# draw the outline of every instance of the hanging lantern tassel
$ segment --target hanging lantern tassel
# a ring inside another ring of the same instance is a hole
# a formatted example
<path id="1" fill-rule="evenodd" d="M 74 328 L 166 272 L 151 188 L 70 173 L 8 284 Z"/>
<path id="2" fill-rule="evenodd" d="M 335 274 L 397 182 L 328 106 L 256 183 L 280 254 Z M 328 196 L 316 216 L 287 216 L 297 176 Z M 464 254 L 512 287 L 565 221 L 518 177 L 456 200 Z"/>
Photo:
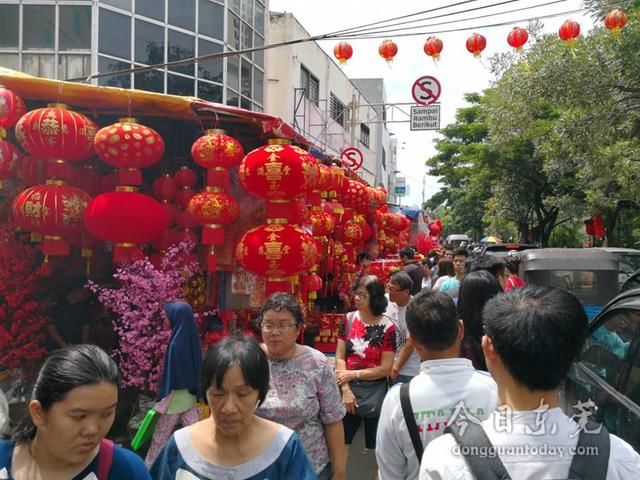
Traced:
<path id="1" fill-rule="evenodd" d="M 93 255 L 93 250 L 89 248 L 82 248 L 81 251 L 81 256 L 86 259 L 86 273 L 87 277 L 90 275 L 91 271 L 91 262 Z"/>
<path id="2" fill-rule="evenodd" d="M 217 268 L 217 259 L 216 254 L 215 245 L 210 245 L 209 249 L 207 253 L 207 271 L 210 272 L 215 272 Z"/>
<path id="3" fill-rule="evenodd" d="M 128 262 L 139 260 L 144 258 L 144 254 L 140 251 L 135 243 L 115 243 L 113 247 L 113 260 L 115 264 L 122 264 Z"/>
<path id="4" fill-rule="evenodd" d="M 68 256 L 70 253 L 70 246 L 69 242 L 60 236 L 45 235 L 42 245 L 42 250 L 45 255 L 62 256 Z"/>
<path id="5" fill-rule="evenodd" d="M 42 276 L 51 276 L 52 274 L 52 269 L 51 265 L 49 261 L 48 255 L 46 255 L 44 259 L 44 261 L 39 270 L 39 274 Z"/>

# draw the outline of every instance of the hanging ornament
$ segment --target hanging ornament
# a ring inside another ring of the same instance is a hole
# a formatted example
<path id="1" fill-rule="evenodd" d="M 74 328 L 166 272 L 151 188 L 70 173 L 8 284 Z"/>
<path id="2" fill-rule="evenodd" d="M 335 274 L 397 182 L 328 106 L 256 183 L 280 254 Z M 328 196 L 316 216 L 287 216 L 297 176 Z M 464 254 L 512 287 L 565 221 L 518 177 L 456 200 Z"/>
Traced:
<path id="1" fill-rule="evenodd" d="M 521 53 L 523 50 L 523 46 L 527 43 L 528 39 L 528 33 L 526 29 L 519 27 L 514 27 L 508 35 L 507 40 L 509 45 L 514 48 L 517 53 Z"/>
<path id="2" fill-rule="evenodd" d="M 487 45 L 486 39 L 482 34 L 474 33 L 467 39 L 466 43 L 466 47 L 469 52 L 473 54 L 476 58 L 480 58 L 482 52 L 486 47 L 486 43 Z"/>
<path id="3" fill-rule="evenodd" d="M 26 230 L 44 235 L 44 239 L 42 247 L 44 255 L 65 256 L 70 254 L 70 243 L 65 237 L 73 235 L 79 235 L 82 231 L 83 214 L 91 199 L 86 193 L 75 187 L 65 185 L 57 181 L 50 181 L 46 184 L 33 186 L 21 192 L 15 199 L 13 203 L 13 216 L 17 224 Z"/>
<path id="4" fill-rule="evenodd" d="M 0 138 L 0 191 L 3 187 L 3 179 L 9 179 L 13 177 L 16 171 L 17 166 L 21 156 L 19 149 L 11 143 Z"/>
<path id="5" fill-rule="evenodd" d="M 379 48 L 379 52 L 380 56 L 386 60 L 389 65 L 392 62 L 398 51 L 398 47 L 392 40 L 388 39 L 383 41 Z"/>
<path id="6" fill-rule="evenodd" d="M 443 49 L 443 42 L 438 37 L 432 36 L 425 41 L 424 47 L 424 52 L 429 56 L 433 58 L 434 62 L 436 62 L 440 60 L 441 53 Z"/>
<path id="7" fill-rule="evenodd" d="M 26 108 L 23 100 L 13 91 L 1 85 L 0 86 L 0 138 L 6 138 L 6 128 L 12 128 L 26 111 Z"/>
<path id="8" fill-rule="evenodd" d="M 339 61 L 340 65 L 345 65 L 350 58 L 351 58 L 353 54 L 353 50 L 350 44 L 346 42 L 339 42 L 334 48 L 334 54 L 335 58 Z"/>
<path id="9" fill-rule="evenodd" d="M 162 236 L 167 229 L 169 222 L 168 216 L 161 203 L 149 196 L 135 192 L 131 187 L 119 187 L 119 191 L 104 193 L 95 198 L 87 207 L 84 213 L 84 223 L 89 233 L 99 239 L 113 244 L 114 263 L 142 258 L 142 253 L 138 250 L 138 246 L 152 241 Z"/>
<path id="10" fill-rule="evenodd" d="M 565 42 L 572 48 L 580 34 L 580 25 L 576 22 L 572 20 L 566 20 L 562 25 L 559 30 L 559 37 Z"/>
<path id="11" fill-rule="evenodd" d="M 47 171 L 47 177 L 70 181 L 73 177 L 73 168 L 66 162 L 76 162 L 88 159 L 94 154 L 93 142 L 98 128 L 96 124 L 86 116 L 71 110 L 64 104 L 51 104 L 46 108 L 42 108 L 30 111 L 21 117 L 17 123 L 15 129 L 16 138 L 24 150 L 32 155 L 48 160 Z"/>
<path id="12" fill-rule="evenodd" d="M 102 161 L 118 169 L 118 185 L 138 186 L 142 184 L 142 177 L 140 169 L 152 166 L 162 158 L 165 148 L 164 140 L 156 131 L 146 126 L 139 124 L 137 119 L 128 117 L 121 119 L 116 123 L 103 128 L 97 132 L 94 142 L 95 151 Z"/>
<path id="13" fill-rule="evenodd" d="M 228 191 L 229 185 L 228 169 L 238 166 L 242 161 L 244 154 L 243 148 L 239 141 L 232 137 L 226 134 L 224 130 L 218 129 L 210 129 L 205 132 L 205 135 L 197 139 L 192 146 L 191 153 L 195 163 L 208 170 L 207 181 L 207 186 L 220 188 L 224 191 Z"/>
<path id="14" fill-rule="evenodd" d="M 626 25 L 628 21 L 628 15 L 623 11 L 618 9 L 614 9 L 606 16 L 605 21 L 605 26 L 617 39 L 619 36 L 621 31 Z"/>

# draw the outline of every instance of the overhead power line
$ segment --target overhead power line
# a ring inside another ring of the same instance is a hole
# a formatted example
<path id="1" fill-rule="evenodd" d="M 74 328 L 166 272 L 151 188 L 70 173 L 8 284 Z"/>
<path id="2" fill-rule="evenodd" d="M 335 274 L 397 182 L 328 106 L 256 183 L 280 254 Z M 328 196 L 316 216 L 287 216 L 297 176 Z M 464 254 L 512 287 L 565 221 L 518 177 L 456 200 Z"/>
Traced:
<path id="1" fill-rule="evenodd" d="M 170 68 L 187 65 L 200 61 L 223 58 L 267 50 L 307 42 L 315 41 L 382 38 L 391 36 L 398 37 L 428 35 L 490 28 L 541 19 L 581 12 L 585 9 L 578 9 L 539 16 L 483 25 L 477 25 L 444 30 L 436 30 L 404 33 L 379 35 L 374 31 L 359 35 L 340 34 L 336 32 L 291 40 L 251 48 L 214 53 L 141 67 L 132 68 L 106 72 L 93 73 L 87 77 L 79 77 L 68 79 L 66 81 L 82 81 L 87 82 L 93 79 L 135 73 L 142 73 L 163 68 Z M 478 0 L 468 0 L 451 5 L 395 18 L 387 21 L 415 16 L 473 2 Z M 435 27 L 450 23 L 450 21 L 437 23 L 428 26 Z M 470 21 L 480 17 L 460 19 L 455 22 Z M 383 21 L 359 26 L 354 28 L 365 27 L 383 22 Z M 412 28 L 424 28 L 424 26 Z M 343 32 L 349 32 L 346 28 Z M 535 6 L 528 9 L 537 8 Z M 456 14 L 453 12 L 448 15 Z M 496 14 L 487 14 L 491 16 Z M 486 6 L 482 8 L 490 8 Z"/>
<path id="2" fill-rule="evenodd" d="M 341 38 L 349 37 L 356 38 L 364 38 L 368 35 L 375 34 L 391 33 L 395 36 L 394 32 L 399 32 L 407 30 L 411 30 L 428 27 L 467 22 L 472 20 L 476 20 L 515 13 L 519 12 L 566 2 L 568 0 L 554 0 L 534 6 L 529 6 L 481 15 L 470 18 L 456 19 L 440 22 L 428 24 L 415 25 L 408 27 L 396 28 L 389 30 L 360 31 L 356 33 L 340 35 Z M 486 8 L 500 6 L 513 2 L 515 0 L 509 0 L 487 6 Z M 434 18 L 449 17 L 455 14 L 446 14 L 428 18 L 430 19 Z M 475 8 L 455 13 L 465 13 L 479 9 Z M 424 18 L 419 21 L 424 21 Z"/>

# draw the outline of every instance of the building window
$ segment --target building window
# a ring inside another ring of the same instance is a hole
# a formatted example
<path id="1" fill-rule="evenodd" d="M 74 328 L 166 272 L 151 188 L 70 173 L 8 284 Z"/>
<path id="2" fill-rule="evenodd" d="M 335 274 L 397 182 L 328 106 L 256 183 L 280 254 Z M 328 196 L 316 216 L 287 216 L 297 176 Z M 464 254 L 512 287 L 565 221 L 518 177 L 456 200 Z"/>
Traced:
<path id="1" fill-rule="evenodd" d="M 146 21 L 135 20 L 135 61 L 143 64 L 154 65 L 164 63 L 164 53 L 165 49 L 164 34 L 164 28 Z"/>
<path id="2" fill-rule="evenodd" d="M 131 17 L 115 13 L 105 9 L 100 9 L 99 18 L 99 52 L 103 53 L 121 58 L 127 59 L 131 59 Z"/>
<path id="3" fill-rule="evenodd" d="M 347 106 L 343 103 L 332 93 L 330 95 L 330 117 L 338 123 L 343 126 L 344 129 L 348 131 L 350 130 L 350 112 Z"/>
<path id="4" fill-rule="evenodd" d="M 59 15 L 59 50 L 91 50 L 91 6 L 60 6 Z M 73 78 L 71 77 L 60 77 L 63 78 Z"/>
<path id="5" fill-rule="evenodd" d="M 224 6 L 204 0 L 200 0 L 199 7 L 199 33 L 222 41 L 224 37 Z"/>
<path id="6" fill-rule="evenodd" d="M 105 57 L 99 55 L 98 60 L 98 70 L 102 73 L 112 72 L 130 69 L 131 65 L 128 63 L 122 62 Z M 110 86 L 124 88 L 131 88 L 131 83 L 130 74 L 120 74 L 122 75 L 117 75 L 101 77 L 97 80 L 100 86 Z"/>
<path id="7" fill-rule="evenodd" d="M 221 85 L 217 85 L 202 81 L 198 81 L 198 97 L 206 100 L 218 103 L 222 103 L 223 95 L 223 88 Z"/>
<path id="8" fill-rule="evenodd" d="M 204 79 L 223 83 L 223 58 L 213 58 L 208 60 L 198 60 L 198 77 Z M 222 45 L 201 39 L 198 40 L 199 51 L 198 55 L 201 56 L 209 54 L 220 53 L 223 51 Z"/>
<path id="9" fill-rule="evenodd" d="M 310 101 L 316 105 L 318 105 L 319 99 L 319 81 L 308 69 L 301 65 L 300 75 L 301 73 L 300 82 L 300 87 L 304 89 L 304 96 Z"/>
<path id="10" fill-rule="evenodd" d="M 361 143 L 365 146 L 368 147 L 370 146 L 370 130 L 368 126 L 364 124 L 360 124 L 360 139 Z"/>
<path id="11" fill-rule="evenodd" d="M 165 18 L 165 2 L 162 0 L 161 1 L 155 0 L 136 0 L 135 7 L 137 14 L 141 15 L 157 20 L 164 22 Z"/>
<path id="12" fill-rule="evenodd" d="M 168 60 L 169 62 L 192 58 L 195 56 L 195 37 L 176 31 L 170 29 L 168 33 Z M 190 63 L 180 66 L 170 67 L 170 70 L 189 75 L 194 75 L 194 63 Z"/>
<path id="13" fill-rule="evenodd" d="M 177 1 L 173 0 L 168 2 L 168 23 L 175 26 L 191 31 L 195 31 L 195 0 L 181 0 Z"/>
<path id="14" fill-rule="evenodd" d="M 13 48 L 17 49 L 19 45 L 19 9 L 18 5 L 0 5 L 0 48 Z"/>
<path id="15" fill-rule="evenodd" d="M 23 49 L 54 49 L 55 37 L 55 6 L 31 5 L 25 5 L 23 8 Z"/>

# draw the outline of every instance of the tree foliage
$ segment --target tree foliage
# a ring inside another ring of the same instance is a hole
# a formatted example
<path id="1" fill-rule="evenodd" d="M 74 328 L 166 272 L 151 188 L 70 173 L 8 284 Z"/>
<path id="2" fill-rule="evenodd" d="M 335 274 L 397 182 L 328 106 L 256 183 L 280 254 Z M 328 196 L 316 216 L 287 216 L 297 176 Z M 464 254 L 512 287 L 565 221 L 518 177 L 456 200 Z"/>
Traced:
<path id="1" fill-rule="evenodd" d="M 468 95 L 469 106 L 460 110 L 455 123 L 442 130 L 443 138 L 436 142 L 438 154 L 427 161 L 431 174 L 442 176 L 443 190 L 428 202 L 432 208 L 445 203 L 450 207 L 451 230 L 472 232 L 476 235 L 499 234 L 510 225 L 518 229 L 521 241 L 535 241 L 546 247 L 553 238 L 560 243 L 576 243 L 567 239 L 567 231 L 573 229 L 577 238 L 582 229 L 581 219 L 598 212 L 603 214 L 610 239 L 622 243 L 634 242 L 634 228 L 615 229 L 620 220 L 631 224 L 640 200 L 637 185 L 640 174 L 640 10 L 632 0 L 628 4 L 629 23 L 618 38 L 603 27 L 596 28 L 571 48 L 561 42 L 555 34 L 541 35 L 539 25 L 530 25 L 532 41 L 525 54 L 505 53 L 493 57 L 490 62 L 497 79 L 482 95 Z M 593 0 L 585 2 L 597 18 L 604 18 L 614 2 Z M 552 235 L 556 226 L 562 226 L 563 234 Z"/>

